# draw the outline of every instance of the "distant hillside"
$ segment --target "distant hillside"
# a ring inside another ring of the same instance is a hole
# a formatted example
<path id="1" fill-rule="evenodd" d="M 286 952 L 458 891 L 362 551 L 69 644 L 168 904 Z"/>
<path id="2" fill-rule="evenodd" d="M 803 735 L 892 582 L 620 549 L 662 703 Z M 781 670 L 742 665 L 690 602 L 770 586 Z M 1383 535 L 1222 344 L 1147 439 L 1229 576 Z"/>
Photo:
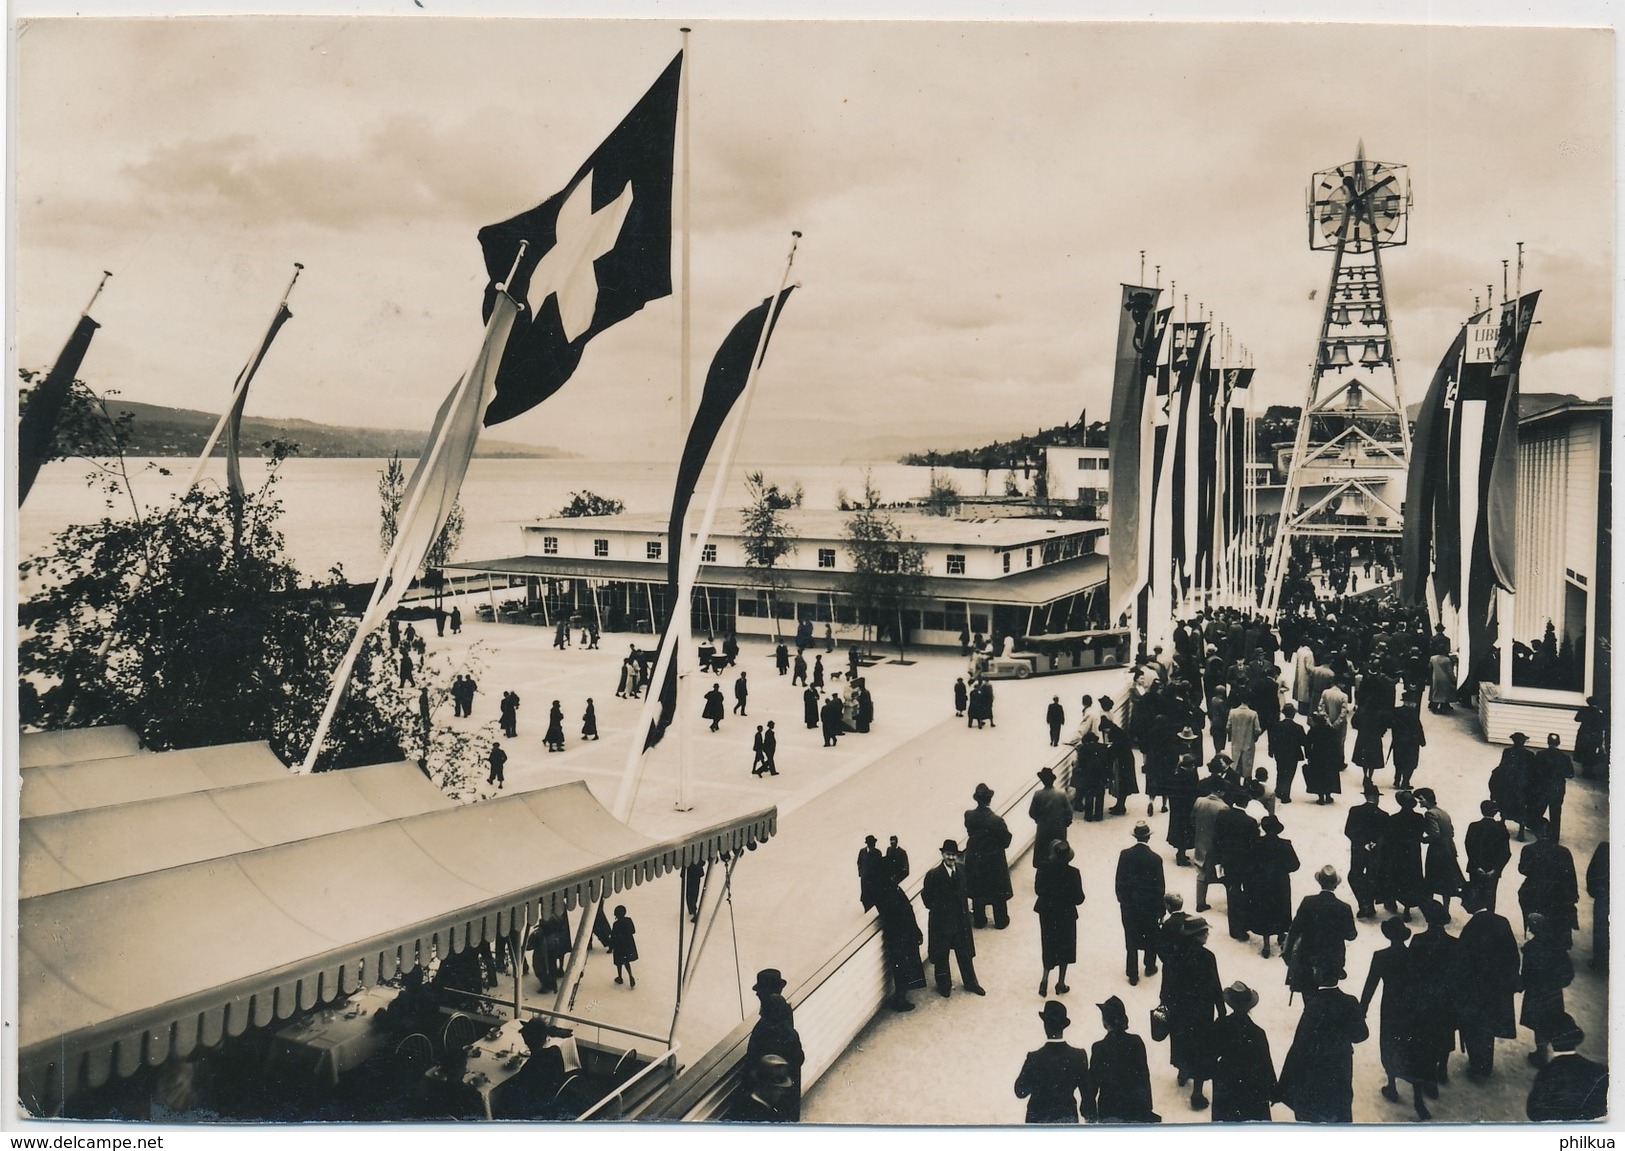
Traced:
<path id="1" fill-rule="evenodd" d="M 245 456 L 266 455 L 260 445 L 275 438 L 298 443 L 302 457 L 344 457 L 381 458 L 398 451 L 404 458 L 420 454 L 427 440 L 427 430 L 384 429 L 325 425 L 306 420 L 247 417 L 242 422 L 242 449 Z M 114 413 L 127 412 L 133 414 L 131 454 L 138 456 L 195 456 L 201 452 L 219 414 L 114 399 L 109 406 Z M 571 458 L 571 454 L 550 446 L 537 446 L 481 437 L 474 455 L 489 458 Z M 215 455 L 223 455 L 223 444 L 216 447 Z"/>
<path id="2" fill-rule="evenodd" d="M 1086 426 L 1081 422 L 1042 429 L 1033 434 L 976 448 L 913 452 L 902 456 L 898 462 L 909 465 L 977 468 L 985 470 L 1016 468 L 1026 464 L 1042 463 L 1045 448 L 1049 446 L 1108 446 L 1108 425 L 1099 421 Z"/>

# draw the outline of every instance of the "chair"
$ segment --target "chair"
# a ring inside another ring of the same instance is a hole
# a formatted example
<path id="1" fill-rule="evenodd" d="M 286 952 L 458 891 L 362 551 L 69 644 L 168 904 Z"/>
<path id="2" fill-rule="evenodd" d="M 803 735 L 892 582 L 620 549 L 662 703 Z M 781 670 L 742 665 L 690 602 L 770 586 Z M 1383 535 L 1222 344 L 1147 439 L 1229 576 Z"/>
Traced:
<path id="1" fill-rule="evenodd" d="M 413 1033 L 401 1040 L 395 1049 L 395 1056 L 398 1063 L 413 1070 L 425 1070 L 434 1062 L 434 1050 L 432 1042 L 428 1036 L 422 1033 Z"/>
<path id="2" fill-rule="evenodd" d="M 639 1054 L 636 1049 L 629 1049 L 618 1059 L 611 1074 L 611 1086 L 619 1086 L 631 1078 L 639 1068 Z"/>
<path id="3" fill-rule="evenodd" d="M 578 1070 L 569 1073 L 561 1082 L 550 1100 L 547 1111 L 548 1117 L 573 1117 L 576 1110 L 574 1096 L 576 1089 L 584 1083 L 584 1073 Z"/>
<path id="4" fill-rule="evenodd" d="M 442 1049 L 447 1052 L 460 1052 L 472 1045 L 479 1037 L 480 1029 L 474 1020 L 466 1013 L 456 1012 L 451 1017 L 444 1029 L 442 1040 Z"/>

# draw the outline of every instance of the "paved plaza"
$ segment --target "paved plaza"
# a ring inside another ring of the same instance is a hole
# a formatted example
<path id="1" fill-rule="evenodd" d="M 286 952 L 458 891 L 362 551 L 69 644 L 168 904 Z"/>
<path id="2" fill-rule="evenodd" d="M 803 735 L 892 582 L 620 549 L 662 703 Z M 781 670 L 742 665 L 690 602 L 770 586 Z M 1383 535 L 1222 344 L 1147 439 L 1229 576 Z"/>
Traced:
<path id="1" fill-rule="evenodd" d="M 1054 756 L 1042 720 L 1050 695 L 1059 694 L 1073 723 L 1079 694 L 1119 694 L 1125 673 L 1111 671 L 997 683 L 996 728 L 969 730 L 953 715 L 950 687 L 965 665 L 955 652 L 910 653 L 907 666 L 885 661 L 866 670 L 878 713 L 873 733 L 847 736 L 832 750 L 802 724 L 801 688 L 775 673 L 770 644 L 744 640 L 737 666 L 718 676 L 688 675 L 682 735 L 693 783 L 693 809 L 677 811 L 677 756 L 669 738 L 653 755 L 630 822 L 646 835 L 667 835 L 771 804 L 779 806 L 779 834 L 737 867 L 731 907 L 720 916 L 675 1032 L 689 1063 L 732 1029 L 754 1003 L 749 988 L 758 967 L 776 966 L 795 985 L 863 926 L 854 860 L 865 834 L 898 835 L 918 875 L 937 862 L 935 847 L 948 835 L 963 839 L 962 814 L 978 781 L 1008 796 Z M 1038 940 L 1030 860 L 1024 855 L 1012 869 L 1016 891 L 1009 930 L 978 932 L 977 969 L 988 996 L 914 994 L 920 1009 L 904 1016 L 883 1011 L 805 1099 L 804 1123 L 1020 1124 L 1025 1108 L 1010 1089 L 1025 1052 L 1041 1043 Z M 618 668 L 629 644 L 649 638 L 605 634 L 599 650 L 554 649 L 552 629 L 470 622 L 461 635 L 428 642 L 450 654 L 477 642 L 486 669 L 472 719 L 436 721 L 494 725 L 500 693 L 515 690 L 522 697 L 517 740 L 508 741 L 507 792 L 583 778 L 606 805 L 614 801 L 639 703 L 613 696 Z M 1103 1033 L 1094 1004 L 1115 993 L 1127 1003 L 1132 1030 L 1144 1036 L 1158 981 L 1129 987 L 1122 971 L 1121 930 L 1112 888 L 1116 857 L 1147 810 L 1143 799 L 1127 815 L 1070 829 L 1087 897 L 1079 916 L 1080 963 L 1069 975 L 1070 1041 L 1086 1047 Z M 617 895 L 639 926 L 638 988 L 618 987 L 602 952 L 591 954 L 574 1012 L 661 1035 L 671 1027 L 679 893 L 674 879 Z M 1424 715 L 1428 741 L 1415 783 L 1434 788 L 1461 833 L 1473 818 L 1500 749 L 1481 742 L 1472 716 L 1460 710 L 1449 716 Z M 1495 1079 L 1481 1086 L 1467 1081 L 1459 1054 L 1432 1110 L 1437 1122 L 1520 1121 L 1532 1073 L 1527 1032 L 1498 1044 Z M 1288 1002 L 1283 962 L 1227 937 L 1223 888 L 1213 888 L 1210 919 L 1221 982 L 1245 981 L 1262 995 L 1254 1016 L 1267 1031 L 1278 1070 L 1302 1004 Z M 1294 900 L 1310 893 L 1314 869 L 1329 862 L 1346 872 L 1348 851 L 1341 829 L 1360 776 L 1352 767 L 1343 777 L 1345 791 L 1329 808 L 1298 800 L 1278 810 L 1303 865 L 1294 879 Z M 1568 1009 L 1587 1031 L 1586 1054 L 1606 1059 L 1606 978 L 1590 970 L 1590 900 L 1582 896 Z M 1606 791 L 1595 782 L 1575 780 L 1564 811 L 1564 839 L 1581 874 L 1606 827 Z M 1374 1033 L 1356 1049 L 1355 1118 L 1360 1122 L 1412 1122 L 1410 1102 L 1387 1103 Z M 1166 1123 L 1206 1122 L 1176 1086 L 1165 1045 L 1148 1041 L 1155 1105 Z M 741 669 L 752 684 L 748 717 L 730 715 L 714 735 L 698 719 L 702 693 L 717 681 L 732 707 L 732 681 Z M 1349 953 L 1347 991 L 1359 995 L 1372 953 L 1383 943 L 1376 921 L 1363 921 Z M 779 729 L 778 778 L 751 776 L 751 735 L 770 718 Z M 1153 844 L 1165 858 L 1169 885 L 1194 905 L 1194 870 L 1175 868 L 1161 812 L 1152 817 Z M 540 742 L 552 699 L 562 702 L 569 741 L 564 753 L 547 753 Z M 1518 928 L 1516 857 L 1503 878 L 1498 908 Z M 601 740 L 579 741 L 579 716 L 588 694 L 596 701 Z M 844 637 L 826 670 L 845 667 Z M 526 978 L 527 1003 L 542 1003 Z M 1466 921 L 1457 904 L 1450 930 Z"/>

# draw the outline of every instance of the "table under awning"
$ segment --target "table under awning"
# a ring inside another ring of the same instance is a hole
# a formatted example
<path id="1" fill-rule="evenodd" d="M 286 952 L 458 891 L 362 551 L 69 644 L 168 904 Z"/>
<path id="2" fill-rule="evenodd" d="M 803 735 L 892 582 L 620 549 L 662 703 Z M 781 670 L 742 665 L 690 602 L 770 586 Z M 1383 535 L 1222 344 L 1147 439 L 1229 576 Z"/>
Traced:
<path id="1" fill-rule="evenodd" d="M 18 915 L 18 1046 L 20 1089 L 25 1103 L 45 1110 L 82 1084 L 99 1085 L 115 1072 L 122 1076 L 281 1019 L 446 955 L 697 862 L 710 861 L 767 840 L 776 832 L 776 808 L 764 808 L 662 840 L 652 840 L 619 822 L 580 781 L 20 900 Z"/>
<path id="2" fill-rule="evenodd" d="M 232 785 L 283 778 L 290 772 L 263 741 L 258 741 L 106 758 L 33 768 L 23 773 L 19 810 L 22 819 L 120 804 Z"/>
<path id="3" fill-rule="evenodd" d="M 283 778 L 25 819 L 19 823 L 19 899 L 24 899 L 224 856 L 456 806 L 415 764 L 401 762 L 308 775 L 283 774 Z"/>
<path id="4" fill-rule="evenodd" d="M 139 737 L 133 729 L 119 724 L 95 727 L 22 733 L 19 740 L 19 764 L 25 769 L 130 755 L 142 751 Z"/>

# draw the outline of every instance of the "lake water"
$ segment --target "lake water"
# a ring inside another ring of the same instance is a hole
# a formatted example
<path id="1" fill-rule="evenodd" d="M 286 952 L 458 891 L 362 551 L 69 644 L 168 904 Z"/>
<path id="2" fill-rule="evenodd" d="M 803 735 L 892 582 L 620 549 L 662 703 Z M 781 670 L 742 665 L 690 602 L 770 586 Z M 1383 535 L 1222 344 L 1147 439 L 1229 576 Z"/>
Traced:
<path id="1" fill-rule="evenodd" d="M 520 552 L 522 525 L 557 513 L 574 491 L 587 490 L 623 501 L 630 512 L 669 511 L 675 464 L 663 463 L 568 460 L 475 459 L 460 493 L 466 524 L 457 559 L 506 557 Z M 377 484 L 385 461 L 375 459 L 291 459 L 284 464 L 278 487 L 286 511 L 283 526 L 290 554 L 303 572 L 316 577 L 338 563 L 353 581 L 375 579 L 384 557 L 378 543 L 379 507 Z M 835 508 L 839 493 L 861 494 L 866 466 L 885 501 L 917 499 L 926 494 L 931 469 L 878 461 L 871 465 L 744 464 L 736 466 L 722 506 L 735 508 L 745 502 L 743 476 L 757 469 L 783 488 L 801 483 L 809 508 Z M 55 533 L 72 524 L 128 514 L 127 502 L 108 509 L 103 492 L 84 483 L 88 467 L 83 461 L 56 461 L 43 468 L 18 519 L 19 559 L 40 553 Z M 174 473 L 166 477 L 137 459 L 130 465 L 138 501 L 146 508 L 172 499 L 195 464 L 191 459 L 150 460 Z M 1002 493 L 1004 473 L 969 469 L 937 469 L 967 495 Z M 244 480 L 251 488 L 264 478 L 264 460 L 244 460 Z M 212 459 L 203 481 L 224 484 L 224 461 Z M 711 481 L 709 471 L 696 489 L 695 508 L 703 507 Z"/>

